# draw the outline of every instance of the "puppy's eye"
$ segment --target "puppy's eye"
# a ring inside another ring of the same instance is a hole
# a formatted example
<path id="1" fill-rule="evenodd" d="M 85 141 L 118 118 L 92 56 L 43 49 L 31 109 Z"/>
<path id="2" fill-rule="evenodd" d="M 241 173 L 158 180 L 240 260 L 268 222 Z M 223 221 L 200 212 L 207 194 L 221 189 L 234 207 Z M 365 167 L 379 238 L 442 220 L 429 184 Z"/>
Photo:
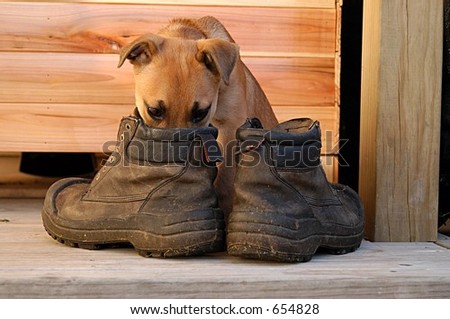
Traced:
<path id="1" fill-rule="evenodd" d="M 163 110 L 159 108 L 147 107 L 147 111 L 150 116 L 155 120 L 162 120 L 164 115 L 164 114 Z"/>
<path id="2" fill-rule="evenodd" d="M 198 123 L 202 121 L 208 114 L 211 108 L 211 105 L 204 109 L 194 109 L 192 112 L 192 122 L 194 123 Z"/>

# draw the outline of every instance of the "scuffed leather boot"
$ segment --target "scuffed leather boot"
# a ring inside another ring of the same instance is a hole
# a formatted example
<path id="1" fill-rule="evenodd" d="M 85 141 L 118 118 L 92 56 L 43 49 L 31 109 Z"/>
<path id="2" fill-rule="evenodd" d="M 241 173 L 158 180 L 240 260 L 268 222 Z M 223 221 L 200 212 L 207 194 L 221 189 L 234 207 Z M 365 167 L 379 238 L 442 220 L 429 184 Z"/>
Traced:
<path id="1" fill-rule="evenodd" d="M 159 129 L 146 126 L 140 117 L 130 116 L 122 119 L 118 134 L 118 145 L 106 164 L 98 173 L 93 180 L 74 178 L 63 179 L 52 185 L 46 195 L 42 216 L 44 225 L 48 233 L 55 239 L 70 246 L 93 249 L 127 243 L 131 243 L 142 256 L 166 257 L 194 255 L 223 250 L 225 241 L 223 214 L 219 208 L 213 186 L 217 171 L 215 162 L 222 159 L 216 142 L 217 130 L 211 127 L 187 129 Z"/>
<path id="2" fill-rule="evenodd" d="M 229 217 L 227 241 L 227 248 L 230 255 L 251 258 L 288 262 L 309 261 L 319 247 L 324 248 L 335 254 L 341 254 L 353 251 L 359 247 L 363 237 L 363 208 L 357 194 L 351 188 L 338 184 L 331 184 L 327 182 L 320 160 L 321 137 L 319 122 L 308 119 L 296 119 L 277 125 L 271 130 L 264 130 L 258 119 L 249 119 L 237 132 L 240 156 L 235 181 L 236 195 L 233 210 Z"/>

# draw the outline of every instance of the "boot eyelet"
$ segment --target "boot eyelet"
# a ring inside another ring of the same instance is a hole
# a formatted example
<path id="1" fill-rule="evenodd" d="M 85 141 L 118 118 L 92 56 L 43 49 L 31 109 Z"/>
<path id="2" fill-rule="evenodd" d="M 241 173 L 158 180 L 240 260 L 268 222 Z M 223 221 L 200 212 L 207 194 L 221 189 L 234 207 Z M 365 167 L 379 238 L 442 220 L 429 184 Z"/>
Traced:
<path id="1" fill-rule="evenodd" d="M 131 126 L 128 122 L 125 126 L 126 130 L 130 130 L 131 128 Z"/>
<path id="2" fill-rule="evenodd" d="M 124 140 L 124 136 L 123 132 L 120 136 L 120 141 L 123 141 Z"/>

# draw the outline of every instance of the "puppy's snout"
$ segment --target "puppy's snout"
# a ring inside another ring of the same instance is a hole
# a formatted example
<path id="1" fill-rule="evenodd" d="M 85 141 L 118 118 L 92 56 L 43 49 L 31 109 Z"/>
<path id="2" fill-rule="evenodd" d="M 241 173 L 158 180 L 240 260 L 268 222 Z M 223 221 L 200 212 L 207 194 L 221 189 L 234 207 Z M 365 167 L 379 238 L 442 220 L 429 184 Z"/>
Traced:
<path id="1" fill-rule="evenodd" d="M 198 105 L 192 109 L 192 114 L 191 119 L 192 123 L 199 123 L 203 121 L 209 113 L 211 109 L 211 104 L 207 107 L 202 109 L 198 107 Z"/>

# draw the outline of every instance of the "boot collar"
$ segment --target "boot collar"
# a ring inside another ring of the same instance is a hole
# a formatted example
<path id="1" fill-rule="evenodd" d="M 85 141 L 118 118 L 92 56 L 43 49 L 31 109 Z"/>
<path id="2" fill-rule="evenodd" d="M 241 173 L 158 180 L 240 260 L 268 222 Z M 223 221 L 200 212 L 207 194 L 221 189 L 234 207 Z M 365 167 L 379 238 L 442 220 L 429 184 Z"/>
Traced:
<path id="1" fill-rule="evenodd" d="M 281 123 L 270 130 L 263 129 L 259 120 L 255 119 L 248 119 L 244 125 L 237 131 L 237 138 L 239 142 L 238 154 L 242 154 L 251 151 L 264 152 L 260 154 L 265 154 L 264 159 L 269 165 L 280 168 L 287 168 L 291 169 L 316 167 L 320 165 L 320 152 L 321 148 L 320 131 L 320 126 L 318 121 L 314 121 L 308 118 L 300 118 Z"/>
<path id="2" fill-rule="evenodd" d="M 309 118 L 303 118 L 293 119 L 279 124 L 270 130 L 264 129 L 258 118 L 250 118 L 237 130 L 236 137 L 239 140 L 254 139 L 263 139 L 269 142 L 278 144 L 284 141 L 288 141 L 294 145 L 301 145 L 307 142 L 320 142 L 321 136 L 320 123 Z"/>
<path id="3" fill-rule="evenodd" d="M 140 161 L 164 163 L 177 163 L 189 161 L 189 156 L 192 152 L 191 148 L 194 141 L 203 149 L 204 161 L 208 164 L 219 162 L 223 160 L 220 149 L 217 143 L 218 130 L 212 126 L 207 127 L 185 128 L 156 128 L 146 125 L 141 117 L 135 111 L 135 115 L 128 116 L 123 118 L 119 130 L 118 137 L 124 144 L 123 146 L 126 154 L 131 160 Z"/>

